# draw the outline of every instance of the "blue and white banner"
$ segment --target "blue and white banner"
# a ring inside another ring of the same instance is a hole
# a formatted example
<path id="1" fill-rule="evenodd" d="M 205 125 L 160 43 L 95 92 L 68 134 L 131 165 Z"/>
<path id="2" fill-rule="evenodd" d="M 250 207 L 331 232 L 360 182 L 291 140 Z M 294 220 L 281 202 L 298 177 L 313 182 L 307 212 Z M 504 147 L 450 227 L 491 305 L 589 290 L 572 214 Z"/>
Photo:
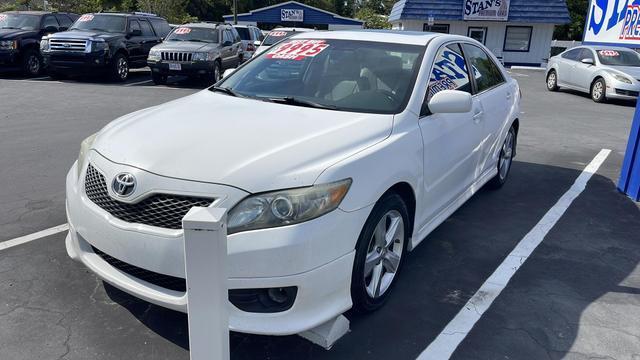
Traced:
<path id="1" fill-rule="evenodd" d="M 589 7 L 583 42 L 587 44 L 604 44 L 640 48 L 640 0 L 591 0 Z"/>
<path id="2" fill-rule="evenodd" d="M 509 0 L 465 0 L 463 10 L 463 14 L 464 20 L 478 20 L 501 21 L 507 21 L 509 12 Z"/>

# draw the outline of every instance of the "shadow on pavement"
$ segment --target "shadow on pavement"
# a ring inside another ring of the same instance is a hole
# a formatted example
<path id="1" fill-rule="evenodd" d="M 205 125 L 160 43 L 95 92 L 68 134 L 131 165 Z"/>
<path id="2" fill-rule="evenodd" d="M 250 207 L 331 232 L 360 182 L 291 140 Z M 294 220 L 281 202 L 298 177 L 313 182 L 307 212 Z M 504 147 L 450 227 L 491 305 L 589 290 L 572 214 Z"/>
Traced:
<path id="1" fill-rule="evenodd" d="M 482 190 L 439 227 L 408 257 L 393 293 L 385 307 L 374 313 L 364 316 L 347 315 L 351 321 L 351 332 L 338 342 L 331 351 L 326 351 L 296 336 L 278 337 L 259 336 L 234 333 L 231 337 L 232 359 L 413 359 L 433 340 L 523 237 L 571 186 L 580 172 L 576 170 L 514 161 L 510 181 L 499 191 Z M 636 205 L 617 191 L 609 179 L 595 174 L 587 189 L 576 201 L 482 319 L 455 355 L 459 358 L 519 358 L 541 359 L 540 353 L 532 350 L 530 344 L 518 341 L 522 334 L 505 329 L 522 328 L 543 348 L 548 344 L 561 354 L 569 350 L 576 337 L 582 311 L 597 299 L 610 292 L 639 293 L 636 287 L 619 285 L 638 265 L 640 258 L 640 245 L 632 240 L 640 231 L 640 215 Z M 108 297 L 123 306 L 154 332 L 183 348 L 188 348 L 187 320 L 186 315 L 151 305 L 106 285 Z M 554 341 L 551 333 L 561 321 L 564 325 L 561 344 Z M 548 305 L 551 294 L 562 300 Z"/>

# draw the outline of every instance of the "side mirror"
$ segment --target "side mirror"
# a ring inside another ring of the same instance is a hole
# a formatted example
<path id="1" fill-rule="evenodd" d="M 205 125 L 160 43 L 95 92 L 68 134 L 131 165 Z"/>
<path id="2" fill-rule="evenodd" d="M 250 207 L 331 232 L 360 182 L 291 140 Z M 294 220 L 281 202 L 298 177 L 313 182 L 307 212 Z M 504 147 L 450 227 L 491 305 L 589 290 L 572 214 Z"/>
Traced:
<path id="1" fill-rule="evenodd" d="M 141 30 L 140 29 L 136 29 L 134 30 L 133 30 L 129 33 L 131 37 L 132 36 L 141 36 L 142 34 Z"/>
<path id="2" fill-rule="evenodd" d="M 222 77 L 225 78 L 231 74 L 237 69 L 235 68 L 230 68 L 225 70 Z"/>
<path id="3" fill-rule="evenodd" d="M 261 45 L 261 41 L 257 40 L 253 42 L 254 46 L 259 47 Z"/>
<path id="4" fill-rule="evenodd" d="M 590 65 L 594 65 L 594 60 L 590 58 L 585 58 L 580 61 L 584 64 Z"/>
<path id="5" fill-rule="evenodd" d="M 57 27 L 53 26 L 48 26 L 44 28 L 44 33 L 50 34 L 51 33 L 55 33 L 59 31 L 59 29 Z"/>
<path id="6" fill-rule="evenodd" d="M 434 114 L 441 113 L 466 113 L 472 111 L 472 95 L 466 92 L 455 90 L 444 90 L 435 94 L 428 103 L 429 111 Z"/>

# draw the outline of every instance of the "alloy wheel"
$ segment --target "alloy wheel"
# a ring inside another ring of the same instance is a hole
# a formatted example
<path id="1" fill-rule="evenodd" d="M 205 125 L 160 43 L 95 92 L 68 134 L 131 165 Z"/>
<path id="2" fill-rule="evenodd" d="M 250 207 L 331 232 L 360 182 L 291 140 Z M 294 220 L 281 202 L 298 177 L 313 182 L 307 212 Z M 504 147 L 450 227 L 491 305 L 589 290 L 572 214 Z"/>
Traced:
<path id="1" fill-rule="evenodd" d="M 128 68 L 128 64 L 125 58 L 121 56 L 118 60 L 117 67 L 118 76 L 123 80 L 127 79 L 129 69 Z"/>
<path id="2" fill-rule="evenodd" d="M 596 100 L 597 100 L 601 99 L 604 93 L 604 87 L 601 81 L 597 81 L 593 86 L 592 95 L 593 99 Z"/>
<path id="3" fill-rule="evenodd" d="M 365 260 L 364 271 L 364 277 L 366 289 L 369 296 L 374 299 L 378 298 L 384 294 L 390 287 L 398 270 L 403 252 L 404 244 L 404 223 L 403 218 L 397 210 L 390 210 L 380 219 L 370 240 Z"/>
<path id="4" fill-rule="evenodd" d="M 505 179 L 509 171 L 512 162 L 513 156 L 514 139 L 514 135 L 512 131 L 509 131 L 505 140 L 503 146 L 501 150 L 499 162 L 499 175 L 502 180 Z"/>
<path id="5" fill-rule="evenodd" d="M 40 60 L 37 55 L 33 54 L 27 59 L 27 68 L 30 75 L 37 75 L 39 74 L 41 65 Z"/>
<path id="6" fill-rule="evenodd" d="M 555 72 L 551 72 L 548 76 L 547 81 L 547 85 L 548 89 L 554 89 L 556 85 L 556 81 L 557 81 Z"/>

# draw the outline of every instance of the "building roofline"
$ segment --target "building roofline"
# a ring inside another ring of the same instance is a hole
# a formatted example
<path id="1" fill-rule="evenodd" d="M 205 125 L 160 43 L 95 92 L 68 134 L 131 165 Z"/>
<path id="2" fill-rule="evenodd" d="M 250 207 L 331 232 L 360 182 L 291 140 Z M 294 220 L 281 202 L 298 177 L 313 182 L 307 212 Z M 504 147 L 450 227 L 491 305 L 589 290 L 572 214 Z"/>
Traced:
<path id="1" fill-rule="evenodd" d="M 341 16 L 337 14 L 312 6 L 305 4 L 292 0 L 285 2 L 265 7 L 257 9 L 251 10 L 246 13 L 237 14 L 237 17 L 244 16 L 250 16 L 257 12 L 267 10 L 289 4 L 294 4 L 313 9 L 314 10 L 328 14 L 336 18 L 346 20 L 357 22 L 364 24 L 364 21 L 346 17 Z M 223 18 L 229 17 L 233 17 L 233 13 L 229 15 L 223 15 Z"/>

